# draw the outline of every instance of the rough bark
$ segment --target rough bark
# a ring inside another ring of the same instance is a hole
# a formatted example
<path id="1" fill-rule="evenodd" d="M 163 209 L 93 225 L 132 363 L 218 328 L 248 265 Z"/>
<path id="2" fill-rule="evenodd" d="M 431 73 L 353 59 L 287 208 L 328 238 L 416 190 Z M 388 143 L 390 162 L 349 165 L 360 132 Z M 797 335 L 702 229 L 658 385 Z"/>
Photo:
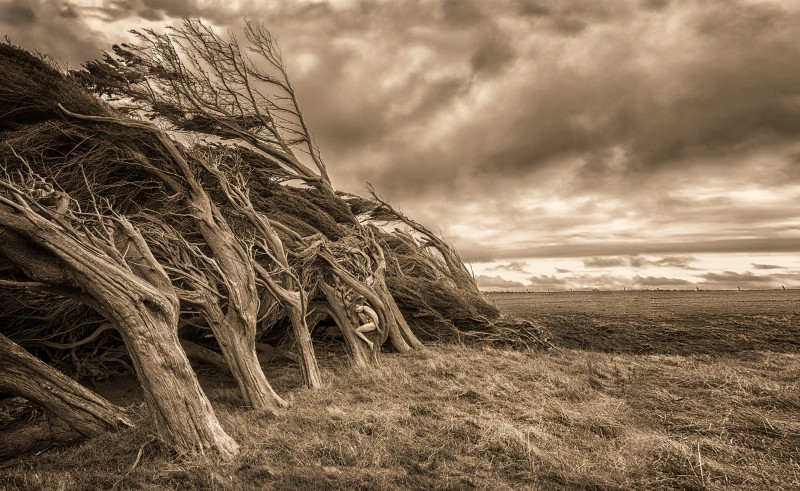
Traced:
<path id="1" fill-rule="evenodd" d="M 290 267 L 286 250 L 282 241 L 272 226 L 269 219 L 255 209 L 246 191 L 231 184 L 228 178 L 210 158 L 203 163 L 205 169 L 216 177 L 228 201 L 242 216 L 246 218 L 259 234 L 263 251 L 276 263 L 281 281 L 276 281 L 271 273 L 259 264 L 252 262 L 253 267 L 274 297 L 288 313 L 298 349 L 299 361 L 305 385 L 310 388 L 318 388 L 322 386 L 322 379 L 314 351 L 309 329 L 305 319 L 307 308 L 307 298 L 300 283 Z"/>
<path id="2" fill-rule="evenodd" d="M 376 261 L 377 263 L 374 274 L 374 288 L 383 302 L 387 310 L 388 326 L 389 330 L 388 334 L 393 346 L 400 352 L 404 352 L 413 349 L 424 349 L 423 343 L 414 335 L 390 292 L 386 283 L 386 261 L 384 253 L 381 247 L 373 239 L 373 243 L 376 254 Z"/>
<path id="3" fill-rule="evenodd" d="M 212 294 L 200 291 L 191 293 L 182 291 L 185 300 L 198 306 L 211 329 L 223 354 L 226 369 L 233 377 L 246 404 L 253 409 L 262 409 L 274 412 L 289 405 L 271 387 L 260 365 L 255 346 L 255 327 L 246 322 L 241 312 L 234 311 L 230 306 L 225 313 Z"/>
<path id="4" fill-rule="evenodd" d="M 45 450 L 54 446 L 67 445 L 83 440 L 87 437 L 76 431 L 63 421 L 55 417 L 49 416 L 41 420 L 31 423 L 20 424 L 0 431 L 0 439 L 3 443 L 0 447 L 0 461 L 39 451 Z"/>
<path id="5" fill-rule="evenodd" d="M 389 339 L 393 346 L 400 352 L 404 352 L 416 349 L 420 350 L 425 349 L 424 345 L 416 336 L 411 329 L 388 289 L 385 283 L 385 279 L 382 277 L 376 281 L 376 288 L 388 310 L 387 315 L 390 319 L 389 328 Z"/>
<path id="6" fill-rule="evenodd" d="M 288 403 L 275 392 L 267 380 L 261 367 L 255 345 L 255 335 L 246 337 L 231 329 L 224 329 L 215 334 L 221 349 L 227 354 L 226 360 L 230 369 L 233 374 L 246 401 L 251 401 L 253 408 L 275 411 L 280 408 L 288 407 Z"/>
<path id="7" fill-rule="evenodd" d="M 320 286 L 326 300 L 329 313 L 339 328 L 345 341 L 346 350 L 352 365 L 357 368 L 364 368 L 368 367 L 377 361 L 375 351 L 368 350 L 362 340 L 357 337 L 355 330 L 357 327 L 351 318 L 344 305 L 342 299 L 338 297 L 334 288 L 326 284 L 322 283 Z"/>
<path id="8" fill-rule="evenodd" d="M 35 357 L 0 333 L 0 391 L 9 392 L 34 402 L 63 420 L 74 432 L 83 437 L 93 437 L 108 431 L 132 426 L 132 422 L 122 408 L 116 406 Z"/>
<path id="9" fill-rule="evenodd" d="M 166 177 L 140 153 L 135 153 L 136 160 L 174 192 L 185 195 L 186 205 L 197 227 L 213 255 L 214 262 L 224 283 L 227 294 L 227 307 L 224 314 L 215 299 L 202 294 L 202 308 L 234 378 L 247 405 L 256 409 L 274 410 L 287 405 L 273 390 L 262 371 L 255 354 L 256 319 L 259 308 L 259 300 L 251 256 L 233 231 L 219 208 L 202 185 L 183 154 L 163 131 L 155 127 L 117 118 L 83 116 L 62 108 L 71 117 L 146 130 L 154 135 L 187 185 L 182 185 L 170 177 Z M 179 269 L 181 264 L 174 264 Z"/>
<path id="10" fill-rule="evenodd" d="M 194 360 L 213 366 L 223 373 L 231 374 L 230 370 L 223 356 L 205 347 L 182 338 L 180 340 L 181 346 L 189 359 Z"/>
<path id="11" fill-rule="evenodd" d="M 256 269 L 259 273 L 260 277 L 267 285 L 271 293 L 286 311 L 291 322 L 292 330 L 298 350 L 298 362 L 301 368 L 304 384 L 310 388 L 318 388 L 322 386 L 322 378 L 314 351 L 310 333 L 305 317 L 306 309 L 305 296 L 299 286 L 297 291 L 286 288 L 275 281 L 269 271 L 256 263 Z M 280 252 L 284 254 L 284 259 L 288 268 L 288 263 L 285 259 L 285 254 L 281 246 Z M 287 268 L 285 272 L 289 273 Z"/>
<path id="12" fill-rule="evenodd" d="M 179 344 L 177 329 L 179 304 L 164 270 L 153 258 L 143 240 L 126 220 L 117 217 L 118 236 L 123 238 L 125 257 L 109 243 L 90 239 L 42 217 L 26 205 L 14 205 L 9 199 L 0 203 L 0 224 L 37 245 L 28 249 L 49 252 L 78 287 L 94 300 L 95 306 L 114 323 L 122 336 L 143 389 L 146 402 L 160 436 L 179 451 L 193 453 L 209 449 L 217 451 L 224 458 L 232 457 L 238 450 L 238 445 L 222 429 Z M 42 268 L 30 264 L 34 256 L 23 257 L 19 266 L 32 271 Z"/>

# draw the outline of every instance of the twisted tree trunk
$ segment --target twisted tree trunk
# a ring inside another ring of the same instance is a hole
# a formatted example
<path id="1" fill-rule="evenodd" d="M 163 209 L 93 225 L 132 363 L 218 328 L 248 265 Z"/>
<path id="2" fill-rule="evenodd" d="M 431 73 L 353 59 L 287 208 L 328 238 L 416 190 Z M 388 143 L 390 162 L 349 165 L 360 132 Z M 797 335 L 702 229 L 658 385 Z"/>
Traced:
<path id="1" fill-rule="evenodd" d="M 185 186 L 153 165 L 141 152 L 133 151 L 134 158 L 148 171 L 174 192 L 184 196 L 189 213 L 212 253 L 215 266 L 219 271 L 227 293 L 227 310 L 223 313 L 216 300 L 203 294 L 200 304 L 245 402 L 252 408 L 274 410 L 288 405 L 273 390 L 262 371 L 255 352 L 256 325 L 259 302 L 255 275 L 250 254 L 233 231 L 219 208 L 211 198 L 183 154 L 163 131 L 153 126 L 117 118 L 80 115 L 61 107 L 62 111 L 69 116 L 83 120 L 106 123 L 147 131 L 155 137 L 173 164 L 177 173 L 185 182 Z M 180 269 L 182 265 L 175 264 L 176 269 Z"/>
<path id="2" fill-rule="evenodd" d="M 348 356 L 353 366 L 357 368 L 364 368 L 368 367 L 377 361 L 376 352 L 368 350 L 366 346 L 360 338 L 355 334 L 355 330 L 358 326 L 353 322 L 341 298 L 336 295 L 336 289 L 322 282 L 320 287 L 325 297 L 329 313 L 339 328 L 344 338 Z"/>
<path id="3" fill-rule="evenodd" d="M 376 254 L 377 265 L 374 274 L 374 288 L 386 307 L 389 333 L 388 334 L 393 346 L 400 352 L 405 352 L 414 349 L 425 349 L 424 345 L 411 330 L 403 315 L 390 292 L 386 283 L 386 260 L 383 250 L 377 242 L 373 239 L 372 240 Z"/>
<path id="4" fill-rule="evenodd" d="M 225 315 L 214 299 L 204 295 L 203 301 L 198 302 L 206 317 L 217 341 L 223 353 L 227 367 L 232 375 L 244 399 L 252 408 L 263 409 L 274 412 L 280 408 L 288 407 L 288 403 L 281 398 L 272 388 L 262 370 L 256 349 L 255 336 L 255 327 L 250 331 L 245 324 L 241 323 L 242 317 L 229 309 Z"/>
<path id="5" fill-rule="evenodd" d="M 114 323 L 122 336 L 143 389 L 146 402 L 160 436 L 179 451 L 193 453 L 209 449 L 217 451 L 223 458 L 231 458 L 238 450 L 238 445 L 221 427 L 179 343 L 177 329 L 179 304 L 164 270 L 154 259 L 142 238 L 124 218 L 117 216 L 115 241 L 64 228 L 67 222 L 55 223 L 43 217 L 24 202 L 18 204 L 4 198 L 0 204 L 0 223 L 7 239 L 16 240 L 15 248 L 7 241 L 0 241 L 0 252 L 7 257 L 16 256 L 18 265 L 35 280 L 55 281 L 53 276 L 43 274 L 52 270 L 59 273 L 59 281 L 70 282 L 92 300 L 91 304 Z M 124 257 L 115 246 L 123 246 Z M 36 260 L 43 257 L 49 258 L 45 263 Z"/>

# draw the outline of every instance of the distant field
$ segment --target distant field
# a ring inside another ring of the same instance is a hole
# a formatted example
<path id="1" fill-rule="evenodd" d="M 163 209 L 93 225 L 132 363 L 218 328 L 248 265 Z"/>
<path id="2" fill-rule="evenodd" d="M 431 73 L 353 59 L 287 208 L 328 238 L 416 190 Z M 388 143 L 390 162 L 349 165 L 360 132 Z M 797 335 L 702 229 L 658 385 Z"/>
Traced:
<path id="1" fill-rule="evenodd" d="M 800 352 L 800 290 L 774 290 L 769 291 L 649 291 L 605 292 L 507 293 L 487 294 L 493 303 L 506 313 L 535 320 L 550 330 L 557 344 L 569 348 L 618 353 L 706 354 L 762 350 L 793 353 Z"/>
<path id="2" fill-rule="evenodd" d="M 297 367 L 285 362 L 264 368 L 279 393 L 291 401 L 293 407 L 274 416 L 243 409 L 233 380 L 209 368 L 198 369 L 202 384 L 227 431 L 242 444 L 242 453 L 230 464 L 212 458 L 171 456 L 158 445 L 134 379 L 109 383 L 118 402 L 130 405 L 138 427 L 61 450 L 54 450 L 0 464 L 0 489 L 40 490 L 119 489 L 167 490 L 180 489 L 260 490 L 354 489 L 545 490 L 757 490 L 800 489 L 800 291 L 776 292 L 657 292 L 497 294 L 490 297 L 502 310 L 548 326 L 559 348 L 546 352 L 451 345 L 433 346 L 426 351 L 403 354 L 385 353 L 375 370 L 355 371 L 348 367 L 337 344 L 320 345 L 325 387 L 314 391 L 303 389 Z"/>

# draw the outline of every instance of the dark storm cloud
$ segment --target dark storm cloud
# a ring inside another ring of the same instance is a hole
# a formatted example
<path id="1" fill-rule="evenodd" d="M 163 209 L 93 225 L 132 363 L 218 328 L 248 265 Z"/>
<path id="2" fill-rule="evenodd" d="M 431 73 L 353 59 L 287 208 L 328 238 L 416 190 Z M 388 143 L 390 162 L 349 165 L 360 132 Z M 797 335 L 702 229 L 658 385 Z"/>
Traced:
<path id="1" fill-rule="evenodd" d="M 691 269 L 690 264 L 696 259 L 690 256 L 667 256 L 654 260 L 639 256 L 630 256 L 628 259 L 628 265 L 633 268 L 638 268 L 659 267 L 668 268 Z"/>
<path id="2" fill-rule="evenodd" d="M 645 258 L 638 256 L 630 256 L 628 259 L 628 265 L 632 268 L 641 269 L 639 268 L 644 268 L 648 266 L 653 263 L 651 261 Z"/>
<path id="3" fill-rule="evenodd" d="M 537 17 L 546 16 L 551 13 L 550 9 L 545 7 L 539 2 L 535 0 L 518 0 L 516 3 L 517 12 L 524 16 L 532 16 Z"/>
<path id="4" fill-rule="evenodd" d="M 539 288 L 563 288 L 569 284 L 566 279 L 552 275 L 538 275 L 529 278 L 528 281 L 529 286 Z"/>
<path id="5" fill-rule="evenodd" d="M 455 142 L 460 150 L 443 155 L 417 145 L 400 147 L 395 154 L 405 165 L 387 165 L 377 182 L 384 186 L 393 183 L 396 197 L 436 192 L 480 181 L 490 193 L 498 190 L 490 182 L 513 186 L 512 180 L 529 177 L 568 158 L 583 161 L 570 192 L 586 188 L 602 191 L 651 179 L 656 172 L 676 172 L 701 158 L 717 157 L 791 141 L 800 129 L 800 107 L 793 102 L 800 94 L 800 46 L 794 40 L 800 37 L 800 15 L 774 6 L 729 4 L 681 4 L 684 30 L 668 38 L 655 27 L 667 22 L 676 9 L 666 4 L 659 10 L 611 9 L 606 2 L 595 2 L 608 8 L 595 11 L 554 7 L 563 17 L 564 12 L 591 25 L 613 25 L 614 29 L 590 32 L 574 42 L 589 54 L 575 63 L 562 62 L 535 48 L 521 56 L 532 68 L 528 81 L 499 92 L 493 109 L 475 115 L 477 120 L 464 122 L 435 148 Z M 447 183 L 420 183 L 417 178 L 423 169 L 437 167 L 437 176 L 451 176 Z M 639 18 L 654 25 L 653 32 L 628 32 Z M 727 159 L 725 167 L 741 165 L 734 159 Z M 641 43 L 631 42 L 631 35 L 650 41 Z M 706 26 L 717 22 L 721 25 L 713 30 Z M 533 26 L 546 20 L 536 17 Z"/>
<path id="6" fill-rule="evenodd" d="M 641 5 L 645 8 L 651 10 L 662 10 L 670 4 L 670 0 L 642 0 Z"/>
<path id="7" fill-rule="evenodd" d="M 508 65 L 515 60 L 515 53 L 509 35 L 496 27 L 487 30 L 479 36 L 480 40 L 470 58 L 470 62 L 472 70 L 475 74 L 491 76 L 497 74 Z"/>
<path id="8" fill-rule="evenodd" d="M 715 196 L 710 198 L 688 197 L 677 198 L 673 196 L 659 195 L 650 202 L 646 199 L 637 204 L 643 208 L 666 209 L 670 210 L 670 214 L 652 214 L 651 221 L 653 226 L 664 225 L 678 221 L 690 221 L 694 223 L 708 222 L 710 226 L 737 226 L 749 229 L 756 225 L 760 227 L 775 224 L 781 229 L 786 229 L 786 221 L 790 222 L 800 214 L 800 205 L 791 202 L 784 206 L 776 206 L 772 203 L 749 203 L 735 196 Z M 754 176 L 749 179 L 754 182 L 758 176 Z M 731 191 L 735 191 L 736 186 L 732 186 Z"/>
<path id="9" fill-rule="evenodd" d="M 488 269 L 490 271 L 502 271 L 517 272 L 527 274 L 526 268 L 527 264 L 523 261 L 512 261 L 507 263 L 503 263 L 496 266 Z"/>
<path id="10" fill-rule="evenodd" d="M 523 283 L 505 279 L 499 276 L 493 276 L 479 275 L 475 278 L 478 286 L 482 288 L 505 288 L 524 287 Z"/>
<path id="11" fill-rule="evenodd" d="M 604 257 L 594 257 L 583 260 L 584 267 L 591 268 L 607 268 L 612 267 L 627 266 L 627 261 L 623 258 L 612 257 L 608 258 Z"/>
<path id="12" fill-rule="evenodd" d="M 527 288 L 537 290 L 593 289 L 606 290 L 641 289 L 693 289 L 699 287 L 706 289 L 734 289 L 738 287 L 746 289 L 761 289 L 778 288 L 782 285 L 792 287 L 800 285 L 800 273 L 764 276 L 755 275 L 749 272 L 740 273 L 731 271 L 705 273 L 698 276 L 697 281 L 686 279 L 661 276 L 648 276 L 636 275 L 628 277 L 622 275 L 602 274 L 598 275 L 582 274 L 539 275 L 528 278 Z"/>
<path id="13" fill-rule="evenodd" d="M 553 24 L 556 30 L 567 35 L 576 35 L 582 32 L 587 28 L 587 24 L 582 20 L 572 17 L 558 17 Z"/>
<path id="14" fill-rule="evenodd" d="M 516 55 L 511 36 L 498 26 L 482 2 L 426 2 L 410 0 L 390 3 L 358 2 L 342 5 L 326 3 L 280 2 L 268 8 L 240 8 L 238 13 L 256 22 L 265 22 L 278 38 L 305 113 L 327 160 L 336 164 L 338 184 L 353 187 L 369 180 L 377 181 L 384 166 L 409 167 L 401 149 L 414 146 L 406 139 L 468 92 L 474 75 L 491 79 L 513 64 Z M 404 175 L 391 189 L 410 189 L 415 177 L 403 171 Z M 312 61 L 303 67 L 299 61 L 304 56 Z"/>
<path id="15" fill-rule="evenodd" d="M 571 157 L 582 163 L 571 190 L 587 187 L 599 189 L 648 176 L 653 170 L 678 168 L 686 158 L 732 152 L 793 137 L 800 128 L 800 108 L 791 101 L 800 94 L 799 34 L 800 16 L 779 6 L 733 2 L 597 1 L 500 1 L 490 5 L 473 1 L 353 2 L 338 6 L 327 2 L 226 3 L 185 0 L 132 0 L 108 3 L 114 18 L 139 15 L 150 19 L 201 16 L 220 25 L 234 25 L 240 16 L 267 23 L 278 35 L 291 69 L 300 53 L 311 53 L 316 61 L 308 70 L 292 72 L 299 94 L 325 155 L 340 168 L 339 180 L 349 185 L 369 180 L 388 191 L 388 197 L 404 199 L 474 187 L 478 179 L 489 194 Z M 444 135 L 429 142 L 420 141 L 417 134 L 475 94 L 484 89 L 491 102 L 454 123 Z M 406 79 L 387 85 L 381 83 L 406 60 L 401 56 L 416 48 L 428 50 L 430 60 L 408 67 Z M 571 24 L 577 40 L 564 41 L 547 29 Z M 521 69 L 497 87 L 479 77 L 496 77 L 515 65 Z M 661 29 L 666 25 L 678 25 L 683 29 L 666 36 Z M 527 25 L 511 25 L 508 19 L 526 19 Z"/>
<path id="16" fill-rule="evenodd" d="M 320 145 L 337 188 L 362 193 L 364 181 L 372 181 L 383 196 L 434 229 L 460 226 L 463 237 L 475 237 L 464 226 L 478 227 L 476 217 L 498 230 L 456 244 L 464 259 L 473 263 L 534 257 L 623 258 L 618 267 L 667 267 L 689 269 L 691 261 L 669 258 L 698 253 L 751 252 L 800 252 L 799 241 L 785 236 L 797 228 L 800 149 L 795 140 L 800 128 L 800 9 L 788 2 L 625 0 L 497 0 L 492 2 L 445 0 L 407 0 L 391 2 L 132 0 L 108 1 L 100 9 L 58 7 L 58 2 L 2 0 L 0 21 L 13 40 L 74 62 L 94 57 L 145 19 L 171 23 L 181 16 L 199 16 L 224 29 L 240 30 L 242 17 L 267 25 L 277 36 L 306 117 Z M 542 204 L 525 207 L 516 202 L 529 198 L 588 198 L 588 203 L 568 205 L 558 212 Z M 750 201 L 727 192 L 750 186 L 775 190 L 775 200 Z M 101 34 L 91 32 L 85 19 L 107 21 Z M 643 236 L 645 230 L 665 230 L 657 240 Z M 588 233 L 596 223 L 609 224 L 609 231 Z M 469 205 L 480 212 L 463 213 Z M 646 260 L 636 255 L 664 256 Z M 716 192 L 702 192 L 713 183 Z"/>
<path id="17" fill-rule="evenodd" d="M 440 4 L 442 15 L 442 20 L 447 24 L 459 27 L 468 27 L 487 20 L 487 15 L 483 10 L 478 3 L 471 0 L 442 0 Z"/>
<path id="18" fill-rule="evenodd" d="M 546 246 L 539 246 L 496 249 L 492 255 L 496 259 L 551 258 L 570 258 L 593 257 L 600 253 L 607 256 L 649 254 L 685 254 L 742 252 L 758 253 L 795 253 L 800 252 L 800 240 L 793 238 L 774 238 L 707 240 L 700 240 L 685 242 L 644 242 L 640 243 L 622 242 L 598 242 L 582 244 L 569 244 Z M 615 261 L 621 265 L 625 265 L 625 261 Z"/>
<path id="19" fill-rule="evenodd" d="M 711 288 L 729 288 L 740 287 L 757 289 L 762 288 L 778 287 L 781 283 L 775 277 L 766 275 L 757 275 L 750 272 L 739 273 L 732 271 L 726 271 L 717 273 L 713 272 L 698 275 L 704 281 L 699 285 Z M 795 275 L 794 279 L 798 279 Z"/>
<path id="20" fill-rule="evenodd" d="M 633 255 L 626 258 L 620 257 L 595 257 L 583 259 L 584 267 L 589 268 L 629 267 L 633 268 L 662 267 L 680 268 L 685 269 L 689 268 L 691 262 L 695 260 L 692 256 L 666 256 L 656 260 L 636 255 Z"/>
<path id="21" fill-rule="evenodd" d="M 667 256 L 650 263 L 655 266 L 662 267 L 669 267 L 676 268 L 689 269 L 692 262 L 696 260 L 694 257 L 688 256 Z"/>
<path id="22" fill-rule="evenodd" d="M 771 282 L 772 278 L 769 276 L 760 276 L 749 272 L 741 273 L 729 271 L 718 273 L 705 273 L 698 276 L 708 282 L 719 283 L 726 283 L 745 282 L 749 283 L 756 282 L 760 283 Z"/>
<path id="23" fill-rule="evenodd" d="M 800 33 L 800 18 L 796 12 L 789 12 L 776 5 L 721 2 L 704 7 L 689 23 L 695 42 L 688 54 L 690 59 L 672 64 L 674 77 L 666 82 L 677 85 L 678 94 L 662 103 L 654 100 L 641 101 L 639 109 L 647 111 L 650 120 L 638 119 L 644 125 L 635 131 L 631 149 L 641 165 L 656 165 L 690 156 L 738 151 L 753 145 L 761 145 L 766 140 L 778 141 L 793 137 L 800 126 L 797 116 L 800 108 L 791 102 L 799 94 L 800 66 L 790 61 L 800 55 L 800 47 L 795 41 Z"/>
<path id="24" fill-rule="evenodd" d="M 528 278 L 528 286 L 533 289 L 539 290 L 548 289 L 590 289 L 621 290 L 624 288 L 629 288 L 633 286 L 632 280 L 623 276 L 606 274 L 598 275 L 579 274 L 577 275 L 557 276 L 553 275 L 539 275 Z"/>
<path id="25" fill-rule="evenodd" d="M 102 5 L 86 9 L 87 14 L 99 16 L 107 21 L 116 21 L 129 18 L 141 18 L 152 21 L 158 21 L 166 19 L 201 18 L 219 25 L 223 25 L 236 20 L 248 9 L 252 9 L 256 5 L 246 2 L 240 5 L 222 1 L 200 2 L 193 0 L 109 0 Z"/>
<path id="26" fill-rule="evenodd" d="M 475 242 L 461 239 L 456 241 L 451 241 L 464 262 L 469 263 L 487 263 L 495 261 L 496 257 L 495 252 L 496 252 L 493 248 L 481 245 Z"/>
<path id="27" fill-rule="evenodd" d="M 101 52 L 102 37 L 92 32 L 84 23 L 73 4 L 46 0 L 0 0 L 0 29 L 14 43 L 26 48 L 40 51 L 51 56 L 58 62 L 63 62 L 75 66 L 88 59 L 97 57 Z"/>
<path id="28" fill-rule="evenodd" d="M 0 17 L 6 24 L 24 26 L 34 23 L 38 17 L 37 13 L 34 9 L 33 3 L 29 0 L 12 0 L 4 5 L 0 5 Z"/>

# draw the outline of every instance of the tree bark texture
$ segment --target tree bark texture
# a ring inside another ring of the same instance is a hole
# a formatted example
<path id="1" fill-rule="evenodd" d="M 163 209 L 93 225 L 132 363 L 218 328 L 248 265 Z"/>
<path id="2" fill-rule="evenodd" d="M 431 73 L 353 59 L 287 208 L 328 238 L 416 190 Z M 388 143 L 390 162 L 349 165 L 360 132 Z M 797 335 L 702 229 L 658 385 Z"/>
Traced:
<path id="1" fill-rule="evenodd" d="M 98 309 L 114 323 L 122 336 L 143 389 L 146 402 L 160 436 L 178 451 L 192 453 L 210 449 L 218 451 L 223 458 L 231 458 L 238 450 L 238 445 L 221 427 L 207 398 L 203 392 L 179 343 L 177 332 L 179 302 L 163 269 L 153 258 L 143 240 L 123 218 L 118 221 L 120 235 L 126 239 L 126 260 L 114 249 L 89 246 L 74 233 L 68 233 L 63 227 L 44 218 L 29 208 L 10 209 L 7 205 L 0 204 L 0 224 L 30 240 L 36 247 L 49 252 L 79 288 L 94 300 Z"/>
<path id="2" fill-rule="evenodd" d="M 369 351 L 363 341 L 354 333 L 357 327 L 350 317 L 341 299 L 337 298 L 335 289 L 322 282 L 320 286 L 326 298 L 327 303 L 331 316 L 339 328 L 344 338 L 347 352 L 353 366 L 357 368 L 365 368 L 370 366 L 377 361 L 374 351 Z"/>
<path id="3" fill-rule="evenodd" d="M 258 362 L 254 347 L 259 300 L 252 257 L 233 231 L 219 208 L 212 200 L 207 191 L 201 184 L 185 157 L 162 131 L 152 129 L 187 183 L 187 189 L 181 188 L 179 184 L 166 182 L 176 192 L 185 193 L 187 206 L 200 232 L 213 255 L 227 294 L 227 307 L 223 313 L 217 299 L 201 293 L 200 305 L 217 341 L 246 404 L 252 408 L 273 411 L 280 407 L 286 407 L 287 403 L 276 394 L 267 380 Z M 219 176 L 220 181 L 227 193 L 227 182 L 223 176 Z M 151 169 L 141 155 L 138 159 Z M 126 121 L 116 121 L 117 124 L 126 125 Z"/>
<path id="4" fill-rule="evenodd" d="M 71 430 L 83 437 L 93 437 L 108 431 L 133 426 L 124 410 L 89 390 L 59 371 L 49 366 L 0 333 L 0 391 L 13 393 L 39 405 L 65 422 Z"/>
<path id="5" fill-rule="evenodd" d="M 54 446 L 71 444 L 82 440 L 87 437 L 76 431 L 61 419 L 49 415 L 42 420 L 13 426 L 0 431 L 0 439 L 3 443 L 0 447 L 0 461 L 39 451 L 45 450 Z"/>

